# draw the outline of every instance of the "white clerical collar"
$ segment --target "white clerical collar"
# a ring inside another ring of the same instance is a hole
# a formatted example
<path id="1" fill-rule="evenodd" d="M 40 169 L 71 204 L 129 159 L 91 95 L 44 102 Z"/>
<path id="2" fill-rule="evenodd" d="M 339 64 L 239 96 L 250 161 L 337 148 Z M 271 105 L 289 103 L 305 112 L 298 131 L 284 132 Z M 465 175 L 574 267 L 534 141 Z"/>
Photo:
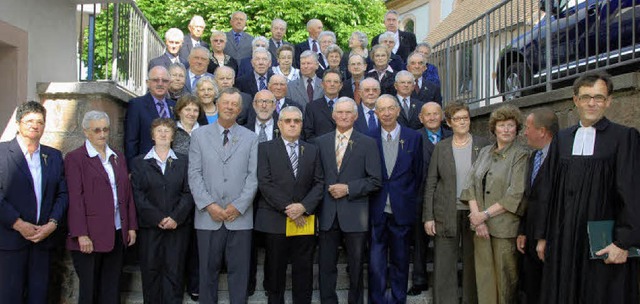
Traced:
<path id="1" fill-rule="evenodd" d="M 594 151 L 596 135 L 596 130 L 593 126 L 585 127 L 580 123 L 580 127 L 577 129 L 573 144 L 572 155 L 578 155 L 589 156 L 593 155 Z"/>

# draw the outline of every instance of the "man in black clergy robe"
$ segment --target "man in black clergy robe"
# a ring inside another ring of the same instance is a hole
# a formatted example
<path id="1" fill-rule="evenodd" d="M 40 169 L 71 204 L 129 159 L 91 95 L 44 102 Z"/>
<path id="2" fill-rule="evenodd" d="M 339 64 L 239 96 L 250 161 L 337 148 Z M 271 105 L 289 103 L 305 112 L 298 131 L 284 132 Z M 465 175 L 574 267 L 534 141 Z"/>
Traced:
<path id="1" fill-rule="evenodd" d="M 545 238 L 538 241 L 537 248 L 539 256 L 544 262 L 542 296 L 540 303 L 638 303 L 637 259 L 628 259 L 628 248 L 640 245 L 640 136 L 637 130 L 611 122 L 603 114 L 612 102 L 613 86 L 609 75 L 597 73 L 587 73 L 576 80 L 573 87 L 573 99 L 581 123 L 560 131 L 552 142 L 549 152 L 549 170 L 542 173 L 549 186 L 550 199 L 542 198 L 540 202 L 549 202 L 546 223 L 539 223 L 536 227 L 546 227 Z M 598 220 L 613 220 L 613 242 L 595 253 L 601 259 L 590 259 L 587 222 Z"/>
<path id="2" fill-rule="evenodd" d="M 282 133 L 281 137 L 258 144 L 258 181 L 261 194 L 256 214 L 255 229 L 264 233 L 265 245 L 265 286 L 268 293 L 268 304 L 284 304 L 285 282 L 288 260 L 291 259 L 292 267 L 292 291 L 293 303 L 310 303 L 313 290 L 313 257 L 316 241 L 315 234 L 286 237 L 286 221 L 290 220 L 300 227 L 310 220 L 309 215 L 314 214 L 323 196 L 324 178 L 318 148 L 299 139 L 302 127 L 302 112 L 297 107 L 289 106 L 280 111 L 278 126 Z"/>

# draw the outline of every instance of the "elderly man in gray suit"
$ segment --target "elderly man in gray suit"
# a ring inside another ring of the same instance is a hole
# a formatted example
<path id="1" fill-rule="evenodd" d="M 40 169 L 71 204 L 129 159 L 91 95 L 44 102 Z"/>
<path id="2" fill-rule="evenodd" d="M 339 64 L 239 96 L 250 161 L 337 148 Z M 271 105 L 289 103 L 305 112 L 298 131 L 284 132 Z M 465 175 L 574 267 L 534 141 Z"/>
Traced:
<path id="1" fill-rule="evenodd" d="M 324 173 L 325 192 L 319 217 L 319 287 L 322 303 L 338 303 L 336 291 L 337 273 L 338 246 L 345 241 L 349 270 L 349 281 L 348 304 L 364 304 L 363 267 L 365 260 L 365 246 L 368 238 L 369 222 L 369 195 L 378 190 L 381 185 L 381 164 L 377 145 L 374 139 L 354 130 L 353 126 L 358 114 L 357 105 L 351 98 L 342 97 L 334 104 L 332 116 L 336 123 L 336 130 L 315 138 L 314 143 L 318 146 Z"/>
<path id="2" fill-rule="evenodd" d="M 238 89 L 229 88 L 222 91 L 218 100 L 219 117 L 217 122 L 198 129 L 192 133 L 189 155 L 189 182 L 196 206 L 194 223 L 197 235 L 200 261 L 200 303 L 217 303 L 219 271 L 226 255 L 226 266 L 228 270 L 228 280 L 230 303 L 246 303 L 250 268 L 251 239 L 253 224 L 253 213 L 252 202 L 257 189 L 257 149 L 258 139 L 255 133 L 237 124 L 236 119 L 242 108 L 242 101 Z"/>
<path id="3" fill-rule="evenodd" d="M 224 53 L 234 58 L 239 63 L 243 58 L 251 56 L 252 48 L 251 44 L 254 38 L 254 37 L 244 31 L 246 26 L 247 16 L 243 11 L 236 11 L 231 16 L 230 23 L 233 29 L 226 33 L 227 41 L 224 51 Z"/>
<path id="4" fill-rule="evenodd" d="M 300 56 L 300 72 L 301 76 L 300 78 L 290 82 L 287 96 L 302 106 L 303 113 L 307 104 L 314 100 L 318 99 L 324 96 L 324 92 L 321 83 L 322 82 L 320 78 L 316 76 L 316 72 L 319 66 L 318 61 L 318 54 L 312 51 L 306 50 Z"/>

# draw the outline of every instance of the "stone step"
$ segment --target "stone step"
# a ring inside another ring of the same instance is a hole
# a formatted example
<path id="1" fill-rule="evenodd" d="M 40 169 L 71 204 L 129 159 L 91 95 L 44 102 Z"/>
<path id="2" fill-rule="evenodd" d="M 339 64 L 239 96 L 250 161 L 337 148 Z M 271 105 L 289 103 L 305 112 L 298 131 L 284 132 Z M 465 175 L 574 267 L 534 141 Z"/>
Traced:
<path id="1" fill-rule="evenodd" d="M 122 304 L 144 304 L 142 292 L 123 292 L 121 295 Z M 406 303 L 411 304 L 429 304 L 433 303 L 431 291 L 430 290 L 417 296 L 409 296 Z M 264 292 L 257 292 L 252 296 L 248 298 L 247 304 L 260 304 L 267 303 L 267 297 Z M 218 304 L 230 304 L 228 291 L 220 291 Z M 347 303 L 348 290 L 338 290 L 337 293 L 339 303 Z M 320 296 L 318 290 L 314 290 L 311 303 L 316 304 L 320 304 Z M 285 303 L 292 303 L 290 289 L 285 294 Z M 185 295 L 183 303 L 190 304 L 199 303 L 193 301 L 187 296 Z M 365 303 L 369 302 L 368 301 L 367 291 L 365 289 Z"/>

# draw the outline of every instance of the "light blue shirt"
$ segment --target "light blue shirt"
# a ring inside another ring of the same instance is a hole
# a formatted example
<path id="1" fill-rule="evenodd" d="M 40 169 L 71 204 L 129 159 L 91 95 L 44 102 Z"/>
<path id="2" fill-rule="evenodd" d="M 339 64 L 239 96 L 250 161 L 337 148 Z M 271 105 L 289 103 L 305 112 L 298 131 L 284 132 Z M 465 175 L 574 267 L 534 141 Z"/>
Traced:
<path id="1" fill-rule="evenodd" d="M 25 144 L 20 136 L 17 136 L 16 138 L 19 145 L 28 165 L 33 181 L 34 191 L 36 198 L 37 203 L 37 207 L 36 224 L 39 220 L 41 211 L 42 195 L 42 169 L 40 148 L 41 148 L 39 143 L 36 150 L 30 155 Z M 43 155 L 44 158 L 48 157 Z M 46 160 L 45 163 L 46 166 Z"/>
<path id="2" fill-rule="evenodd" d="M 114 151 L 110 149 L 108 145 L 106 147 L 106 157 L 107 158 L 103 159 L 100 154 L 92 145 L 89 140 L 85 140 L 85 144 L 89 157 L 99 157 L 100 160 L 108 176 L 110 184 L 112 191 L 114 202 L 114 222 L 116 230 L 121 229 L 120 214 L 118 202 L 117 189 L 115 174 L 113 167 L 109 161 L 111 156 L 118 158 Z"/>

